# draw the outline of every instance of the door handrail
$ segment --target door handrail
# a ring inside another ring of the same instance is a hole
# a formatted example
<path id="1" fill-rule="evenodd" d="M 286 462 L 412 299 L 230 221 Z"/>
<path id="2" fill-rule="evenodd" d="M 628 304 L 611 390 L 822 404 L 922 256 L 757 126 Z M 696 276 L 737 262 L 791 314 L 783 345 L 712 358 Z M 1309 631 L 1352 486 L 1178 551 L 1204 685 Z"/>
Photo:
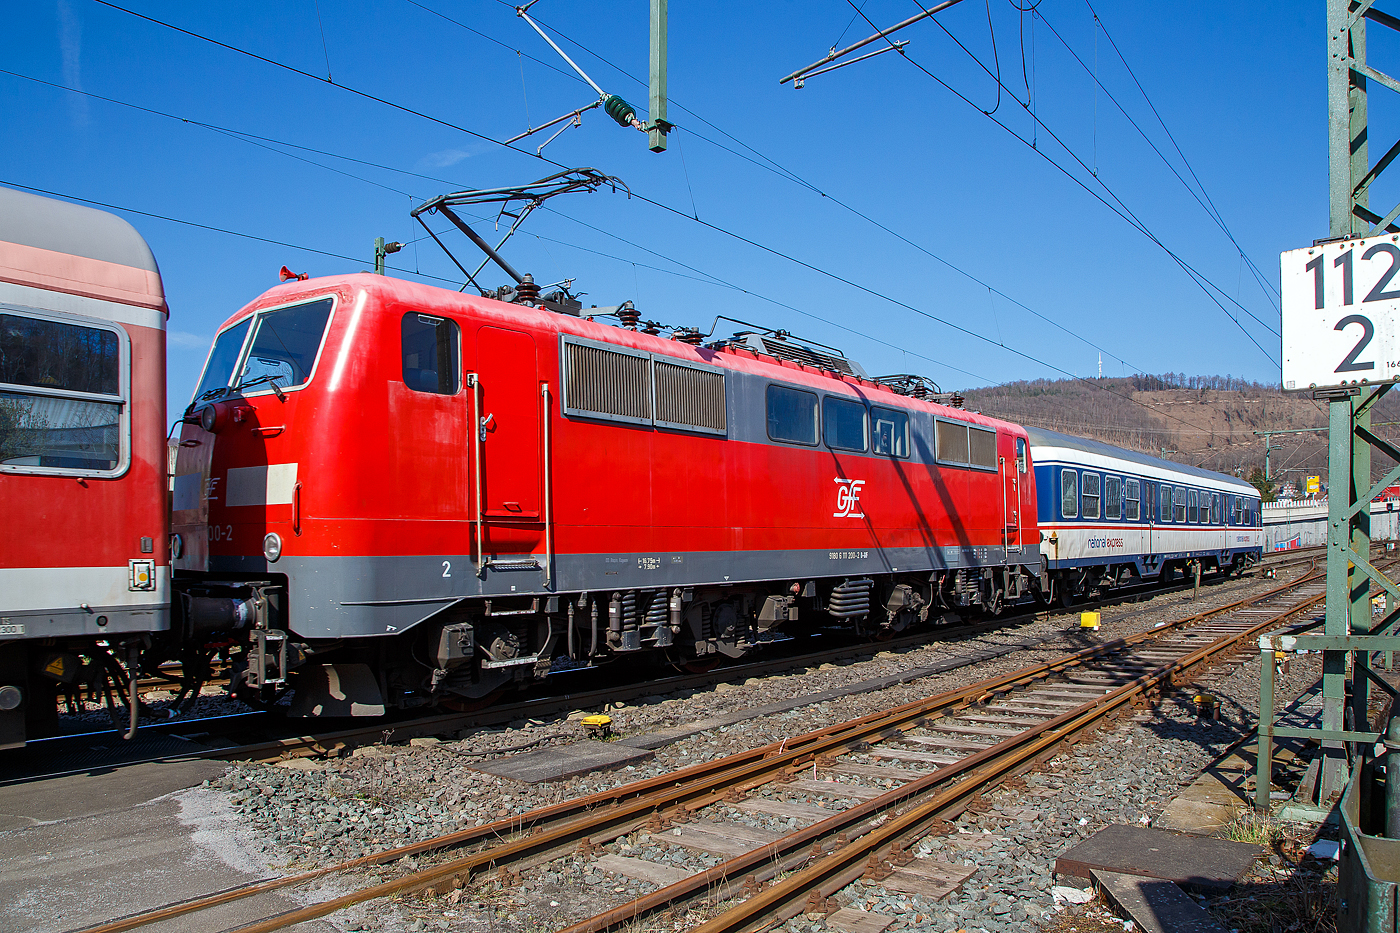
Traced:
<path id="1" fill-rule="evenodd" d="M 483 577 L 486 563 L 484 548 L 484 533 L 485 515 L 483 507 L 483 427 L 481 421 L 481 387 L 479 375 L 470 371 L 466 376 L 466 383 L 473 388 L 473 417 L 472 422 L 473 444 L 473 464 L 476 512 L 477 577 Z"/>
<path id="2" fill-rule="evenodd" d="M 543 417 L 542 439 L 545 537 L 544 587 L 548 589 L 552 588 L 553 536 L 551 446 L 550 423 L 550 387 L 548 382 L 543 382 L 541 386 Z"/>

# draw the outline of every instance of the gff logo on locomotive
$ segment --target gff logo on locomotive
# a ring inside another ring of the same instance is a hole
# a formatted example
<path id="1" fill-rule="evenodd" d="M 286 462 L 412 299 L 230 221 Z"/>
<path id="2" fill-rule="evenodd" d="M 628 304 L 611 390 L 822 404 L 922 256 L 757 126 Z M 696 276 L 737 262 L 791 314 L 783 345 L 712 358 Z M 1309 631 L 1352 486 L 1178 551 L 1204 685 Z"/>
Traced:
<path id="1" fill-rule="evenodd" d="M 838 478 L 833 479 L 838 484 L 837 497 L 837 511 L 833 513 L 833 517 L 841 517 L 864 518 L 859 498 L 860 491 L 866 481 Z"/>

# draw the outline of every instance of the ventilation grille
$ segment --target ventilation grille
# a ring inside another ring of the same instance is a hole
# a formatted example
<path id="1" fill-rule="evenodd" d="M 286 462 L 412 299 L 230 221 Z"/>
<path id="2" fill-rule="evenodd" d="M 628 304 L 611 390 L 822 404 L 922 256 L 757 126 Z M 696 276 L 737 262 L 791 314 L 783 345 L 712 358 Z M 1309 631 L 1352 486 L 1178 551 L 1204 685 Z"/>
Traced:
<path id="1" fill-rule="evenodd" d="M 970 432 L 971 444 L 971 464 L 976 467 L 998 469 L 996 432 L 972 428 Z"/>
<path id="2" fill-rule="evenodd" d="M 655 359 L 656 423 L 693 428 L 723 434 L 726 430 L 726 402 L 724 373 L 674 364 Z"/>
<path id="3" fill-rule="evenodd" d="M 648 358 L 592 346 L 566 343 L 565 385 L 567 410 L 622 420 L 651 422 L 650 385 L 650 362 Z"/>
<path id="4" fill-rule="evenodd" d="M 968 427 L 965 423 L 936 421 L 936 453 L 938 461 L 965 465 L 969 462 Z"/>

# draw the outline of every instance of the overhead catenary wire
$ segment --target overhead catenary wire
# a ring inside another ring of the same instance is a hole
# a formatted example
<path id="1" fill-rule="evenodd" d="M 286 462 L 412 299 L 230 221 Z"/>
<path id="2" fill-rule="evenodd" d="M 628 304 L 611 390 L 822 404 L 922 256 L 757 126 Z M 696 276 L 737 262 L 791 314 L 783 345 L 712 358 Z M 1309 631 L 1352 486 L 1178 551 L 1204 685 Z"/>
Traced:
<path id="1" fill-rule="evenodd" d="M 342 83 L 327 82 L 312 73 L 184 28 L 129 9 L 107 0 L 92 0 L 92 1 L 151 23 L 209 43 L 229 51 L 241 54 L 321 83 L 327 83 L 361 97 L 422 118 L 449 128 L 456 129 L 482 140 L 540 160 L 561 168 L 568 167 L 541 154 L 530 153 L 488 136 L 420 111 L 359 90 Z M 727 235 L 818 272 L 824 271 L 787 254 L 761 245 L 752 240 L 683 212 L 650 198 L 634 195 L 642 200 L 682 217 L 690 219 L 722 234 Z M 1073 373 L 1040 360 L 1030 355 L 1001 344 L 967 329 L 950 325 L 963 332 L 996 346 L 1000 347 L 1053 370 L 1073 377 Z M 889 298 L 873 289 L 861 289 L 873 295 Z M 944 322 L 942 318 L 924 313 L 929 319 Z M 899 305 L 918 311 L 906 303 L 895 301 Z M 497 0 L 504 5 L 511 6 L 503 0 Z M 939 258 L 951 268 L 956 268 Z M 841 281 L 847 280 L 832 276 Z"/>
<path id="2" fill-rule="evenodd" d="M 913 66 L 968 105 L 981 113 L 1006 132 L 1031 149 L 1059 171 L 1164 251 L 1221 310 L 1271 363 L 1278 366 L 1278 362 L 1220 302 L 1211 292 L 1211 287 L 1220 290 L 1152 233 L 1101 179 L 1094 178 L 1106 191 L 1108 198 L 1094 190 L 1085 182 L 1038 147 L 1034 141 L 1027 139 L 1004 122 L 987 113 L 969 98 L 922 65 L 906 52 L 901 50 L 900 55 Z M 1092 172 L 1079 156 L 1049 127 L 1041 121 L 1033 107 L 1026 110 L 1038 128 L 1044 128 L 1061 148 L 1092 177 Z M 947 34 L 995 80 L 995 76 L 950 33 Z M 862 14 L 860 15 L 875 29 L 874 23 Z M 934 18 L 934 22 L 947 33 L 946 28 Z"/>
<path id="3" fill-rule="evenodd" d="M 872 288 L 859 284 L 738 233 L 692 216 L 667 204 L 634 192 L 632 196 L 665 211 L 690 220 L 707 228 L 850 286 L 860 291 L 909 310 L 993 346 L 997 346 L 1019 357 L 1075 380 L 1093 383 L 1062 367 L 1010 346 L 1003 346 L 996 341 Z M 562 168 L 568 167 L 552 159 L 515 148 L 489 136 L 424 112 L 340 83 L 328 82 L 307 71 L 129 9 L 107 0 L 91 1 L 151 23 L 302 76 L 335 87 L 359 97 L 379 103 L 397 110 L 464 133 L 473 137 Z M 918 67 L 936 81 L 971 105 L 969 100 L 926 69 Z M 1091 190 L 1060 165 L 1049 161 L 1086 190 Z M 1089 192 L 1127 220 L 1126 215 L 1116 209 L 1095 192 Z M 995 117 L 988 117 L 1018 138 L 1022 138 Z M 1134 401 L 1105 387 L 1095 386 L 1103 391 Z M 1156 241 L 1185 268 L 1189 268 L 1167 248 Z M 1192 423 L 1174 416 L 1169 416 L 1187 425 Z"/>

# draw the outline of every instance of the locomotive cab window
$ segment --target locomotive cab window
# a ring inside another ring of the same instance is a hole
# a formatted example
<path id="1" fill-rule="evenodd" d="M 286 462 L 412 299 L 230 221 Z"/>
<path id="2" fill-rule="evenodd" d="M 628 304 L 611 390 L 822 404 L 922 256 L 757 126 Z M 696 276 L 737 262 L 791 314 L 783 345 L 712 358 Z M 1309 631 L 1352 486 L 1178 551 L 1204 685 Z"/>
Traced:
<path id="1" fill-rule="evenodd" d="M 1115 476 L 1106 476 L 1104 482 L 1104 518 L 1112 520 L 1120 520 L 1122 501 L 1122 478 Z"/>
<path id="2" fill-rule="evenodd" d="M 906 413 L 880 407 L 871 407 L 872 431 L 872 453 L 905 458 L 909 458 L 909 436 L 908 417 Z"/>
<path id="3" fill-rule="evenodd" d="M 1016 438 L 1016 459 L 1017 471 L 1022 474 L 1026 473 L 1028 469 L 1027 446 L 1026 438 Z"/>
<path id="4" fill-rule="evenodd" d="M 1140 482 L 1135 479 L 1126 479 L 1124 484 L 1125 516 L 1126 520 L 1135 522 L 1140 520 Z"/>
<path id="5" fill-rule="evenodd" d="M 1082 480 L 1082 517 L 1096 519 L 1100 517 L 1100 474 L 1085 471 Z"/>
<path id="6" fill-rule="evenodd" d="M 859 452 L 863 452 L 867 449 L 866 434 L 866 408 L 861 402 L 829 396 L 824 396 L 822 406 L 822 417 L 825 442 L 828 447 Z"/>
<path id="7" fill-rule="evenodd" d="M 90 326 L 11 313 L 0 313 L 0 466 L 20 471 L 116 473 L 124 466 L 127 428 L 124 365 L 128 353 L 125 335 L 108 326 Z"/>
<path id="8" fill-rule="evenodd" d="M 456 394 L 460 387 L 460 329 L 451 319 L 409 312 L 403 316 L 401 326 L 402 348 L 402 374 L 404 383 L 411 389 L 420 392 L 447 395 Z"/>
<path id="9" fill-rule="evenodd" d="M 1077 517 L 1078 511 L 1078 475 L 1074 470 L 1066 469 L 1061 472 L 1061 501 L 1062 517 L 1067 518 Z"/>
<path id="10" fill-rule="evenodd" d="M 227 387 L 231 382 L 234 370 L 242 353 L 246 338 L 252 322 L 252 317 L 243 320 L 219 334 L 216 338 L 203 374 L 194 395 L 196 400 L 210 393 Z"/>
<path id="11" fill-rule="evenodd" d="M 236 387 L 252 387 L 253 383 L 274 382 L 282 389 L 300 387 L 309 380 L 322 343 L 334 301 L 326 298 L 303 304 L 290 306 L 258 314 L 247 357 L 239 374 Z"/>
<path id="12" fill-rule="evenodd" d="M 772 440 L 815 446 L 818 440 L 818 407 L 816 393 L 809 392 L 771 383 L 767 388 L 766 402 L 768 435 Z"/>

